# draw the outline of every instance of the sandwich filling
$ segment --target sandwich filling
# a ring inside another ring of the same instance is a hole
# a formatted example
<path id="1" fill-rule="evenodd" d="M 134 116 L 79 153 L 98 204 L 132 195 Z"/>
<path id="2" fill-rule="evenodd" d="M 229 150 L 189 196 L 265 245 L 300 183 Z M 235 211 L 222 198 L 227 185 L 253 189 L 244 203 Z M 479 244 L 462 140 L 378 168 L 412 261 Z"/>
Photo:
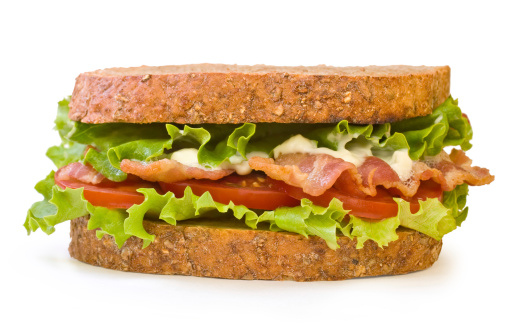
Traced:
<path id="1" fill-rule="evenodd" d="M 60 102 L 56 124 L 63 143 L 49 149 L 47 155 L 59 168 L 35 187 L 46 199 L 34 204 L 28 212 L 25 227 L 29 233 L 40 228 L 50 235 L 57 223 L 90 214 L 89 229 L 97 229 L 98 238 L 108 233 L 114 237 L 120 248 L 131 235 L 143 239 L 145 247 L 155 239 L 143 229 L 143 219 L 153 219 L 173 225 L 204 216 L 220 220 L 233 216 L 252 228 L 263 228 L 321 237 L 333 249 L 338 248 L 337 237 L 343 235 L 357 239 L 359 248 L 368 240 L 372 240 L 382 247 L 397 239 L 396 229 L 401 226 L 417 230 L 438 240 L 461 224 L 468 214 L 465 200 L 469 185 L 483 185 L 492 182 L 494 178 L 487 169 L 474 166 L 464 151 L 471 148 L 472 129 L 468 120 L 451 96 L 430 115 L 391 123 L 375 125 L 356 125 L 343 121 L 336 124 L 282 124 L 266 123 L 185 125 L 156 123 L 148 124 L 109 123 L 89 124 L 69 121 L 68 98 Z M 454 147 L 449 155 L 444 151 L 446 147 Z"/>

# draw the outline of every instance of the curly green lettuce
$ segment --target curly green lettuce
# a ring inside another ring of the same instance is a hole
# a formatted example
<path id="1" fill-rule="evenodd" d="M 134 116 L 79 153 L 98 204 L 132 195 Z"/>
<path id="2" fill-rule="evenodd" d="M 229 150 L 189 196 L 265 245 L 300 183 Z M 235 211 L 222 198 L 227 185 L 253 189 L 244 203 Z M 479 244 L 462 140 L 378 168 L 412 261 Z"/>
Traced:
<path id="1" fill-rule="evenodd" d="M 46 156 L 59 168 L 76 161 L 80 160 L 85 149 L 86 145 L 68 139 L 68 134 L 73 130 L 74 122 L 70 121 L 68 117 L 69 107 L 69 97 L 59 102 L 58 105 L 57 116 L 55 120 L 55 125 L 54 129 L 58 131 L 61 139 L 61 145 L 50 147 L 47 151 Z"/>
<path id="2" fill-rule="evenodd" d="M 71 121 L 67 118 L 69 99 L 60 100 L 55 127 L 62 139 L 62 145 L 51 147 L 46 154 L 59 168 L 73 162 L 80 161 L 91 164 L 95 169 L 113 181 L 123 181 L 128 176 L 119 169 L 122 159 L 149 161 L 166 156 L 174 150 L 192 147 L 198 149 L 198 161 L 206 167 L 216 167 L 235 154 L 245 158 L 247 153 L 254 151 L 263 151 L 270 154 L 275 147 L 293 135 L 300 134 L 317 142 L 319 146 L 336 150 L 340 142 L 335 140 L 341 135 L 348 135 L 352 138 L 371 142 L 374 150 L 407 150 L 411 159 L 417 160 L 424 156 L 437 155 L 446 146 L 458 145 L 464 150 L 471 148 L 472 131 L 468 121 L 463 115 L 455 100 L 450 97 L 430 115 L 389 124 L 373 125 L 356 125 L 343 121 L 335 125 L 321 124 L 262 124 L 185 126 L 170 124 L 86 124 Z M 338 247 L 337 238 L 341 235 L 357 239 L 357 247 L 361 248 L 367 240 L 374 240 L 381 248 L 398 238 L 396 231 L 399 226 L 417 230 L 438 240 L 461 224 L 467 215 L 466 198 L 468 190 L 467 184 L 445 193 L 442 204 L 437 198 L 420 201 L 420 210 L 412 215 L 408 201 L 396 199 L 398 206 L 398 216 L 375 222 L 352 216 L 338 199 L 333 199 L 327 208 L 317 206 L 307 199 L 302 200 L 300 206 L 278 208 L 272 211 L 251 210 L 241 205 L 216 203 L 208 192 L 196 197 L 188 187 L 181 199 L 170 193 L 161 196 L 153 189 L 138 189 L 145 197 L 145 201 L 126 210 L 113 210 L 92 205 L 85 200 L 82 189 L 62 189 L 55 184 L 54 171 L 36 185 L 36 190 L 43 195 L 43 200 L 34 203 L 28 212 L 24 226 L 29 234 L 39 229 L 48 234 L 54 233 L 56 224 L 90 214 L 88 228 L 97 230 L 97 236 L 101 239 L 105 234 L 112 235 L 120 248 L 131 235 L 142 239 L 145 248 L 155 239 L 143 227 L 143 219 L 150 217 L 172 225 L 182 221 L 206 216 L 216 218 L 234 217 L 251 229 L 261 228 L 261 223 L 272 231 L 286 231 L 307 236 L 320 236 L 332 250 Z M 88 150 L 84 156 L 87 144 L 96 148 Z"/>
<path id="3" fill-rule="evenodd" d="M 339 141 L 335 139 L 347 134 L 355 140 L 365 140 L 372 143 L 374 151 L 384 151 L 407 150 L 412 160 L 417 160 L 424 156 L 435 156 L 446 146 L 459 146 L 464 150 L 471 148 L 472 129 L 468 121 L 463 115 L 456 101 L 450 97 L 429 116 L 414 118 L 394 123 L 375 125 L 360 125 L 350 124 L 344 120 L 334 125 L 328 124 L 273 124 L 265 123 L 236 125 L 232 124 L 180 125 L 156 123 L 150 124 L 126 124 L 120 123 L 88 124 L 66 120 L 69 100 L 60 101 L 56 127 L 63 140 L 63 145 L 50 148 L 47 154 L 58 167 L 80 160 L 91 165 L 109 179 L 118 182 L 125 180 L 127 175 L 120 170 L 120 162 L 124 159 L 128 159 L 148 162 L 166 156 L 169 152 L 185 148 L 198 148 L 198 162 L 208 168 L 215 168 L 236 154 L 244 158 L 248 152 L 261 151 L 271 154 L 274 148 L 297 133 L 318 142 L 318 146 L 338 150 Z M 81 155 L 86 144 L 93 146 L 98 150 L 89 150 L 83 159 Z"/>
<path id="4" fill-rule="evenodd" d="M 170 192 L 163 195 L 159 194 L 153 188 L 142 188 L 138 190 L 145 198 L 141 204 L 132 206 L 127 210 L 105 208 L 91 205 L 83 196 L 83 189 L 62 189 L 55 184 L 53 172 L 36 185 L 36 190 L 43 195 L 44 199 L 36 203 L 29 209 L 24 226 L 29 234 L 39 228 L 48 234 L 54 233 L 56 224 L 86 215 L 90 215 L 88 229 L 98 229 L 97 234 L 100 238 L 107 234 L 113 236 L 117 245 L 121 247 L 129 237 L 134 236 L 143 240 L 143 247 L 147 247 L 156 238 L 144 229 L 143 220 L 148 217 L 155 217 L 171 225 L 175 225 L 181 221 L 207 216 L 216 219 L 224 220 L 234 217 L 249 228 L 256 229 L 264 221 L 271 231 L 285 231 L 300 234 L 306 237 L 317 236 L 323 239 L 332 250 L 338 248 L 337 238 L 342 235 L 357 239 L 357 248 L 363 247 L 365 241 L 373 240 L 382 248 L 398 238 L 396 229 L 401 226 L 419 231 L 438 240 L 458 226 L 457 220 L 461 215 L 466 216 L 465 200 L 468 187 L 458 186 L 455 190 L 445 193 L 445 200 L 442 204 L 437 198 L 420 201 L 420 209 L 416 214 L 411 214 L 409 202 L 401 199 L 396 199 L 399 206 L 398 216 L 378 221 L 369 221 L 350 215 L 348 210 L 343 209 L 343 204 L 337 199 L 333 199 L 327 208 L 317 206 L 307 199 L 302 200 L 299 207 L 283 207 L 270 211 L 251 210 L 242 205 L 222 204 L 214 201 L 208 191 L 198 197 L 187 187 L 181 199 Z M 343 219 L 348 215 L 349 219 L 348 223 Z"/>

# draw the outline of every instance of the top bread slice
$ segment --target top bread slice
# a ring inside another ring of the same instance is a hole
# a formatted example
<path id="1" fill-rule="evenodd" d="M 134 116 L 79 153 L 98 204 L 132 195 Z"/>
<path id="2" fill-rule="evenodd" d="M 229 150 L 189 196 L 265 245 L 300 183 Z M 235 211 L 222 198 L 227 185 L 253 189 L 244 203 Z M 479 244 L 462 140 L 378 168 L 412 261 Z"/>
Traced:
<path id="1" fill-rule="evenodd" d="M 86 123 L 124 122 L 133 123 L 149 123 L 158 122 L 188 124 L 212 123 L 216 124 L 253 122 L 300 123 L 332 123 L 347 119 L 350 123 L 367 124 L 376 124 L 396 121 L 429 114 L 449 96 L 450 82 L 450 67 L 402 66 L 335 67 L 327 66 L 302 67 L 248 66 L 212 64 L 197 64 L 155 67 L 113 68 L 80 74 L 77 78 L 70 105 L 69 119 Z"/>

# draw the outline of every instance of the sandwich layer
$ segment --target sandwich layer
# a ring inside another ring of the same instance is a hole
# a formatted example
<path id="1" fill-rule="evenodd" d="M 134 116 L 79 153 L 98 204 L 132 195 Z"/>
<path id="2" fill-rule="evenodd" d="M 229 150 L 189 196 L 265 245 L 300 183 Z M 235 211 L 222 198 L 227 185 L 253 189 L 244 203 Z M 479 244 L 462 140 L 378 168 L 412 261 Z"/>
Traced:
<path id="1" fill-rule="evenodd" d="M 98 240 L 95 230 L 87 230 L 88 217 L 81 217 L 71 221 L 71 240 L 69 251 L 71 256 L 86 263 L 111 269 L 144 273 L 186 275 L 236 279 L 289 280 L 301 281 L 340 280 L 358 277 L 403 274 L 428 268 L 437 260 L 443 243 L 418 232 L 402 228 L 397 231 L 399 239 L 380 249 L 374 241 L 366 241 L 362 249 L 356 249 L 357 242 L 347 237 L 339 237 L 338 242 L 340 248 L 336 250 L 329 249 L 324 240 L 317 237 L 306 238 L 297 234 L 243 228 L 240 223 L 228 222 L 221 224 L 217 221 L 199 219 L 182 223 L 178 226 L 148 221 L 144 221 L 144 227 L 147 232 L 156 236 L 155 241 L 142 250 L 142 240 L 132 237 L 119 249 L 109 234 Z"/>
<path id="2" fill-rule="evenodd" d="M 247 66 L 208 64 L 192 65 L 105 69 L 81 74 L 77 78 L 70 105 L 69 119 L 86 123 L 126 122 L 131 123 L 149 123 L 158 122 L 188 124 L 212 123 L 216 124 L 253 122 L 300 123 L 334 123 L 345 119 L 351 123 L 366 124 L 386 123 L 429 114 L 449 97 L 450 67 L 402 66 L 335 67 L 326 66 L 302 67 Z"/>

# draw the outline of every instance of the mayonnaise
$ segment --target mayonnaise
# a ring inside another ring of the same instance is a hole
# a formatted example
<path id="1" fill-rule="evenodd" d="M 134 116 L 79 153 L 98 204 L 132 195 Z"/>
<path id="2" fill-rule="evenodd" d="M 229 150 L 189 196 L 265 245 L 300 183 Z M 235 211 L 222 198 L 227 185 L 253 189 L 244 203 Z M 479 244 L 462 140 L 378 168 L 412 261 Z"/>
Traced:
<path id="1" fill-rule="evenodd" d="M 327 154 L 351 163 L 358 167 L 362 164 L 367 157 L 374 156 L 372 149 L 377 145 L 370 140 L 346 134 L 337 134 L 329 134 L 328 139 L 334 142 L 338 150 L 334 150 L 323 147 L 317 147 L 317 142 L 306 138 L 301 135 L 295 135 L 273 149 L 275 159 L 284 154 L 298 153 L 319 154 Z M 170 158 L 179 162 L 187 166 L 199 168 L 206 170 L 234 169 L 238 175 L 246 175 L 252 172 L 248 162 L 249 159 L 256 156 L 266 158 L 270 157 L 264 152 L 255 151 L 247 154 L 245 160 L 238 152 L 227 160 L 214 168 L 207 168 L 200 164 L 197 157 L 198 150 L 194 148 L 185 148 L 172 153 Z M 407 150 L 392 151 L 382 150 L 375 150 L 375 156 L 385 161 L 398 175 L 402 181 L 408 180 L 412 172 L 412 161 L 409 156 Z"/>
<path id="2" fill-rule="evenodd" d="M 194 148 L 186 148 L 174 152 L 171 154 L 170 159 L 174 160 L 182 164 L 190 167 L 194 167 L 204 169 L 206 168 L 200 164 L 198 160 L 197 153 L 198 155 L 198 150 Z"/>
<path id="3" fill-rule="evenodd" d="M 337 134 L 341 136 L 336 136 L 337 149 L 336 151 L 323 147 L 317 148 L 317 142 L 308 139 L 300 135 L 293 136 L 282 144 L 276 147 L 273 151 L 276 158 L 282 154 L 297 153 L 322 154 L 327 154 L 337 158 L 343 159 L 345 161 L 350 162 L 359 167 L 363 163 L 365 158 L 372 155 L 371 149 L 373 145 L 368 141 L 357 141 L 351 144 L 350 150 L 345 147 L 348 143 L 354 139 L 354 137 L 350 135 L 343 135 Z"/>
<path id="4" fill-rule="evenodd" d="M 320 154 L 327 154 L 351 163 L 358 167 L 363 163 L 366 158 L 373 155 L 372 149 L 375 145 L 371 141 L 364 139 L 357 139 L 357 136 L 353 136 L 346 134 L 338 134 L 334 135 L 329 135 L 328 139 L 333 141 L 337 147 L 337 151 L 323 147 L 317 148 L 317 142 L 306 138 L 301 135 L 294 136 L 272 150 L 276 158 L 283 154 L 297 153 Z M 379 157 L 389 164 L 392 169 L 396 172 L 401 180 L 404 181 L 408 179 L 412 170 L 412 161 L 409 156 L 407 150 L 401 150 L 399 151 L 379 151 Z"/>
<path id="5" fill-rule="evenodd" d="M 185 148 L 172 153 L 169 158 L 189 167 L 193 167 L 198 168 L 209 171 L 213 170 L 230 169 L 234 169 L 237 174 L 242 175 L 246 175 L 252 172 L 252 168 L 250 168 L 248 161 L 251 158 L 256 156 L 266 158 L 270 157 L 264 152 L 256 151 L 246 154 L 247 160 L 245 159 L 238 153 L 228 158 L 228 161 L 221 163 L 218 167 L 212 168 L 207 168 L 199 163 L 197 156 L 198 150 L 194 148 Z"/>

